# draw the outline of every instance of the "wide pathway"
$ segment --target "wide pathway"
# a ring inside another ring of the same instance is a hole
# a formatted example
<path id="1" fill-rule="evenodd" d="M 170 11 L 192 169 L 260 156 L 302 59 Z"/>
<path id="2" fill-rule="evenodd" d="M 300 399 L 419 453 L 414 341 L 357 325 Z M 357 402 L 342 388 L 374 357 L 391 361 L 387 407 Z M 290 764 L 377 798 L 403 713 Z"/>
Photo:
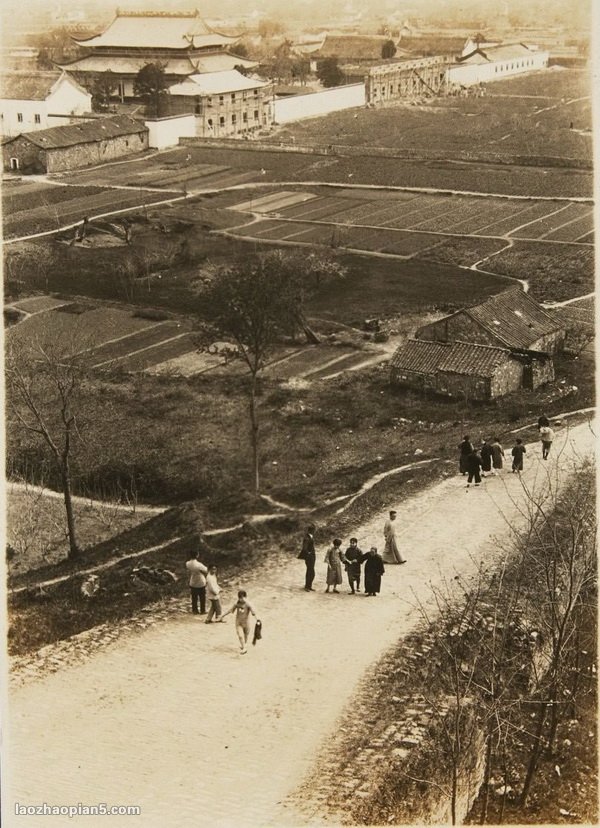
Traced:
<path id="1" fill-rule="evenodd" d="M 480 489 L 465 489 L 463 477 L 453 476 L 412 498 L 395 503 L 407 565 L 387 567 L 381 596 L 368 600 L 362 595 L 324 594 L 324 547 L 329 538 L 321 538 L 314 594 L 302 590 L 303 564 L 292 554 L 265 565 L 244 583 L 264 625 L 264 638 L 244 656 L 238 653 L 231 616 L 225 624 L 204 625 L 202 618 L 180 613 L 142 632 L 126 635 L 89 658 L 11 690 L 7 742 L 10 759 L 8 785 L 3 792 L 7 826 L 112 825 L 150 828 L 198 826 L 279 826 L 307 824 L 286 798 L 307 773 L 320 745 L 334 730 L 360 679 L 389 647 L 419 619 L 418 601 L 428 603 L 432 584 L 451 583 L 456 572 L 467 578 L 482 563 L 502 557 L 514 529 L 524 525 L 529 511 L 527 491 L 556 490 L 595 447 L 592 426 L 585 424 L 558 432 L 550 462 L 542 463 L 538 443 L 529 447 L 522 478 L 507 471 L 499 478 L 486 479 Z M 141 816 L 68 818 L 47 816 L 11 817 L 16 803 L 141 805 Z M 363 548 L 381 544 L 382 514 L 356 532 Z M 225 604 L 233 602 L 235 584 L 231 585 Z"/>

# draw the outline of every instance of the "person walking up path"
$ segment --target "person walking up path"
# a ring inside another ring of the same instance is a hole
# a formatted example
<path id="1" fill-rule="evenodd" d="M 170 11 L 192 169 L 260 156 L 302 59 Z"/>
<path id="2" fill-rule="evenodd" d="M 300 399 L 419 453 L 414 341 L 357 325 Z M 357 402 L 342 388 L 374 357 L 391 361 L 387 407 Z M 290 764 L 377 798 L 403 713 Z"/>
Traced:
<path id="1" fill-rule="evenodd" d="M 336 814 L 323 814 L 312 796 L 315 756 L 334 735 L 364 676 L 373 673 L 381 656 L 419 624 L 418 602 L 433 611 L 432 587 L 444 589 L 459 573 L 461 581 L 475 579 L 481 566 L 499 567 L 516 532 L 526 529 L 531 498 L 559 492 L 595 449 L 595 434 L 587 423 L 558 432 L 547 462 L 535 451 L 521 476 L 510 475 L 491 481 L 464 509 L 464 480 L 453 475 L 409 497 L 399 494 L 394 503 L 403 548 L 412 549 L 411 568 L 386 566 L 384 588 L 375 602 L 342 596 L 336 601 L 318 591 L 309 601 L 298 587 L 298 560 L 287 551 L 273 551 L 265 560 L 237 573 L 259 614 L 264 613 L 269 633 L 245 661 L 231 645 L 228 624 L 217 624 L 205 633 L 189 622 L 189 595 L 172 604 L 175 610 L 141 630 L 135 622 L 122 629 L 119 637 L 93 649 L 101 628 L 74 637 L 71 648 L 51 647 L 31 656 L 11 682 L 7 721 L 3 723 L 3 748 L 9 759 L 2 803 L 11 814 L 15 803 L 98 802 L 139 804 L 143 815 L 126 817 L 132 828 L 197 828 L 199 814 L 210 814 L 210 828 L 253 828 L 343 824 Z M 375 545 L 388 510 L 374 514 L 352 532 L 363 550 Z M 30 817 L 32 828 L 65 824 L 48 817 Z M 88 816 L 84 828 L 106 828 L 106 816 Z M 58 653 L 63 665 L 54 673 L 47 667 Z"/>
<path id="2" fill-rule="evenodd" d="M 545 461 L 547 459 L 555 436 L 553 429 L 549 425 L 540 427 L 539 431 L 542 448 L 542 457 Z"/>
<path id="3" fill-rule="evenodd" d="M 512 465 L 512 469 L 513 473 L 520 473 L 523 471 L 524 463 L 524 456 L 526 452 L 526 448 L 523 444 L 521 439 L 517 437 L 516 443 L 511 452 L 513 458 Z"/>

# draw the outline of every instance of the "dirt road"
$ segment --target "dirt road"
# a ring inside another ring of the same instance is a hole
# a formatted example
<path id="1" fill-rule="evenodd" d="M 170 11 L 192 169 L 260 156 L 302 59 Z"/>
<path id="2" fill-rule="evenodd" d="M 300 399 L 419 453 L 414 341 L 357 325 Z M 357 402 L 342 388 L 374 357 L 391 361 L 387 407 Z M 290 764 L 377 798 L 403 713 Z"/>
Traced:
<path id="1" fill-rule="evenodd" d="M 431 584 L 474 573 L 479 563 L 500 557 L 513 529 L 525 524 L 528 489 L 537 493 L 562 485 L 582 458 L 594 452 L 594 434 L 589 424 L 558 431 L 550 462 L 541 461 L 539 443 L 529 447 L 522 479 L 506 470 L 501 478 L 486 479 L 481 488 L 466 490 L 463 477 L 454 476 L 406 501 L 395 503 L 407 565 L 387 567 L 378 599 L 342 594 L 323 594 L 325 537 L 319 550 L 315 593 L 303 592 L 303 563 L 292 556 L 265 567 L 244 584 L 264 626 L 264 638 L 245 655 L 239 655 L 232 622 L 206 626 L 201 616 L 178 615 L 143 632 L 127 636 L 82 662 L 12 690 L 10 701 L 8 787 L 4 790 L 5 824 L 35 826 L 71 825 L 164 826 L 279 826 L 307 824 L 285 799 L 309 771 L 318 746 L 332 733 L 360 678 L 386 649 L 407 631 L 418 618 L 415 597 L 427 602 Z M 15 805 L 56 805 L 141 805 L 141 816 L 90 817 L 14 816 Z M 357 531 L 362 548 L 374 543 L 381 547 L 382 514 Z M 233 602 L 235 583 L 224 602 Z"/>

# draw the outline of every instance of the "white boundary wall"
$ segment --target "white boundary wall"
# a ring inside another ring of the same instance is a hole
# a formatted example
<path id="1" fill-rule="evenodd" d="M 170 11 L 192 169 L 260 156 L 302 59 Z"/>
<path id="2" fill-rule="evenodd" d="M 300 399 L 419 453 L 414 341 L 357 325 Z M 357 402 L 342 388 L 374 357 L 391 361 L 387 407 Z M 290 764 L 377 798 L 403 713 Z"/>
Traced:
<path id="1" fill-rule="evenodd" d="M 532 52 L 530 55 L 509 60 L 500 60 L 487 63 L 475 64 L 466 63 L 452 66 L 447 70 L 447 80 L 449 84 L 458 84 L 466 86 L 473 85 L 481 82 L 486 83 L 512 76 L 547 68 L 549 52 Z"/>
<path id="2" fill-rule="evenodd" d="M 178 144 L 180 138 L 195 137 L 197 133 L 196 126 L 196 116 L 193 114 L 188 114 L 150 120 L 146 120 L 145 123 L 149 130 L 149 147 L 155 149 L 161 149 L 174 146 Z"/>
<path id="3" fill-rule="evenodd" d="M 365 87 L 363 82 L 329 89 L 319 92 L 309 94 L 293 96 L 275 100 L 273 106 L 273 118 L 276 123 L 281 124 L 321 115 L 350 108 L 364 106 L 366 102 Z"/>

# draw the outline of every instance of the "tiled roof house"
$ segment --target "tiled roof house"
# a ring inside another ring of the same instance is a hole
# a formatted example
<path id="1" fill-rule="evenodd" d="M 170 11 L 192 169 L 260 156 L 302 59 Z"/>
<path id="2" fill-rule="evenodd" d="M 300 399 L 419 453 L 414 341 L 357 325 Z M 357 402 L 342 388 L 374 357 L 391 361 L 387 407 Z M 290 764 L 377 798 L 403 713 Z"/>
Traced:
<path id="1" fill-rule="evenodd" d="M 143 122 L 127 115 L 100 118 L 75 124 L 22 134 L 5 140 L 2 145 L 4 170 L 19 170 L 30 173 L 47 173 L 105 162 L 115 158 L 144 151 L 148 148 L 148 128 Z"/>
<path id="2" fill-rule="evenodd" d="M 469 308 L 465 308 L 417 330 L 415 338 L 445 342 L 458 340 L 506 348 L 514 350 L 526 350 L 552 354 L 561 349 L 565 334 L 564 325 L 540 306 L 537 302 L 519 288 L 512 288 L 489 298 L 485 302 Z"/>
<path id="3" fill-rule="evenodd" d="M 398 349 L 391 360 L 391 382 L 421 391 L 429 391 L 446 396 L 484 401 L 504 395 L 529 384 L 534 384 L 541 374 L 532 364 L 532 360 L 523 355 L 516 355 L 506 348 L 463 342 L 441 342 L 421 340 L 409 340 Z M 541 358 L 543 362 L 552 362 Z"/>

